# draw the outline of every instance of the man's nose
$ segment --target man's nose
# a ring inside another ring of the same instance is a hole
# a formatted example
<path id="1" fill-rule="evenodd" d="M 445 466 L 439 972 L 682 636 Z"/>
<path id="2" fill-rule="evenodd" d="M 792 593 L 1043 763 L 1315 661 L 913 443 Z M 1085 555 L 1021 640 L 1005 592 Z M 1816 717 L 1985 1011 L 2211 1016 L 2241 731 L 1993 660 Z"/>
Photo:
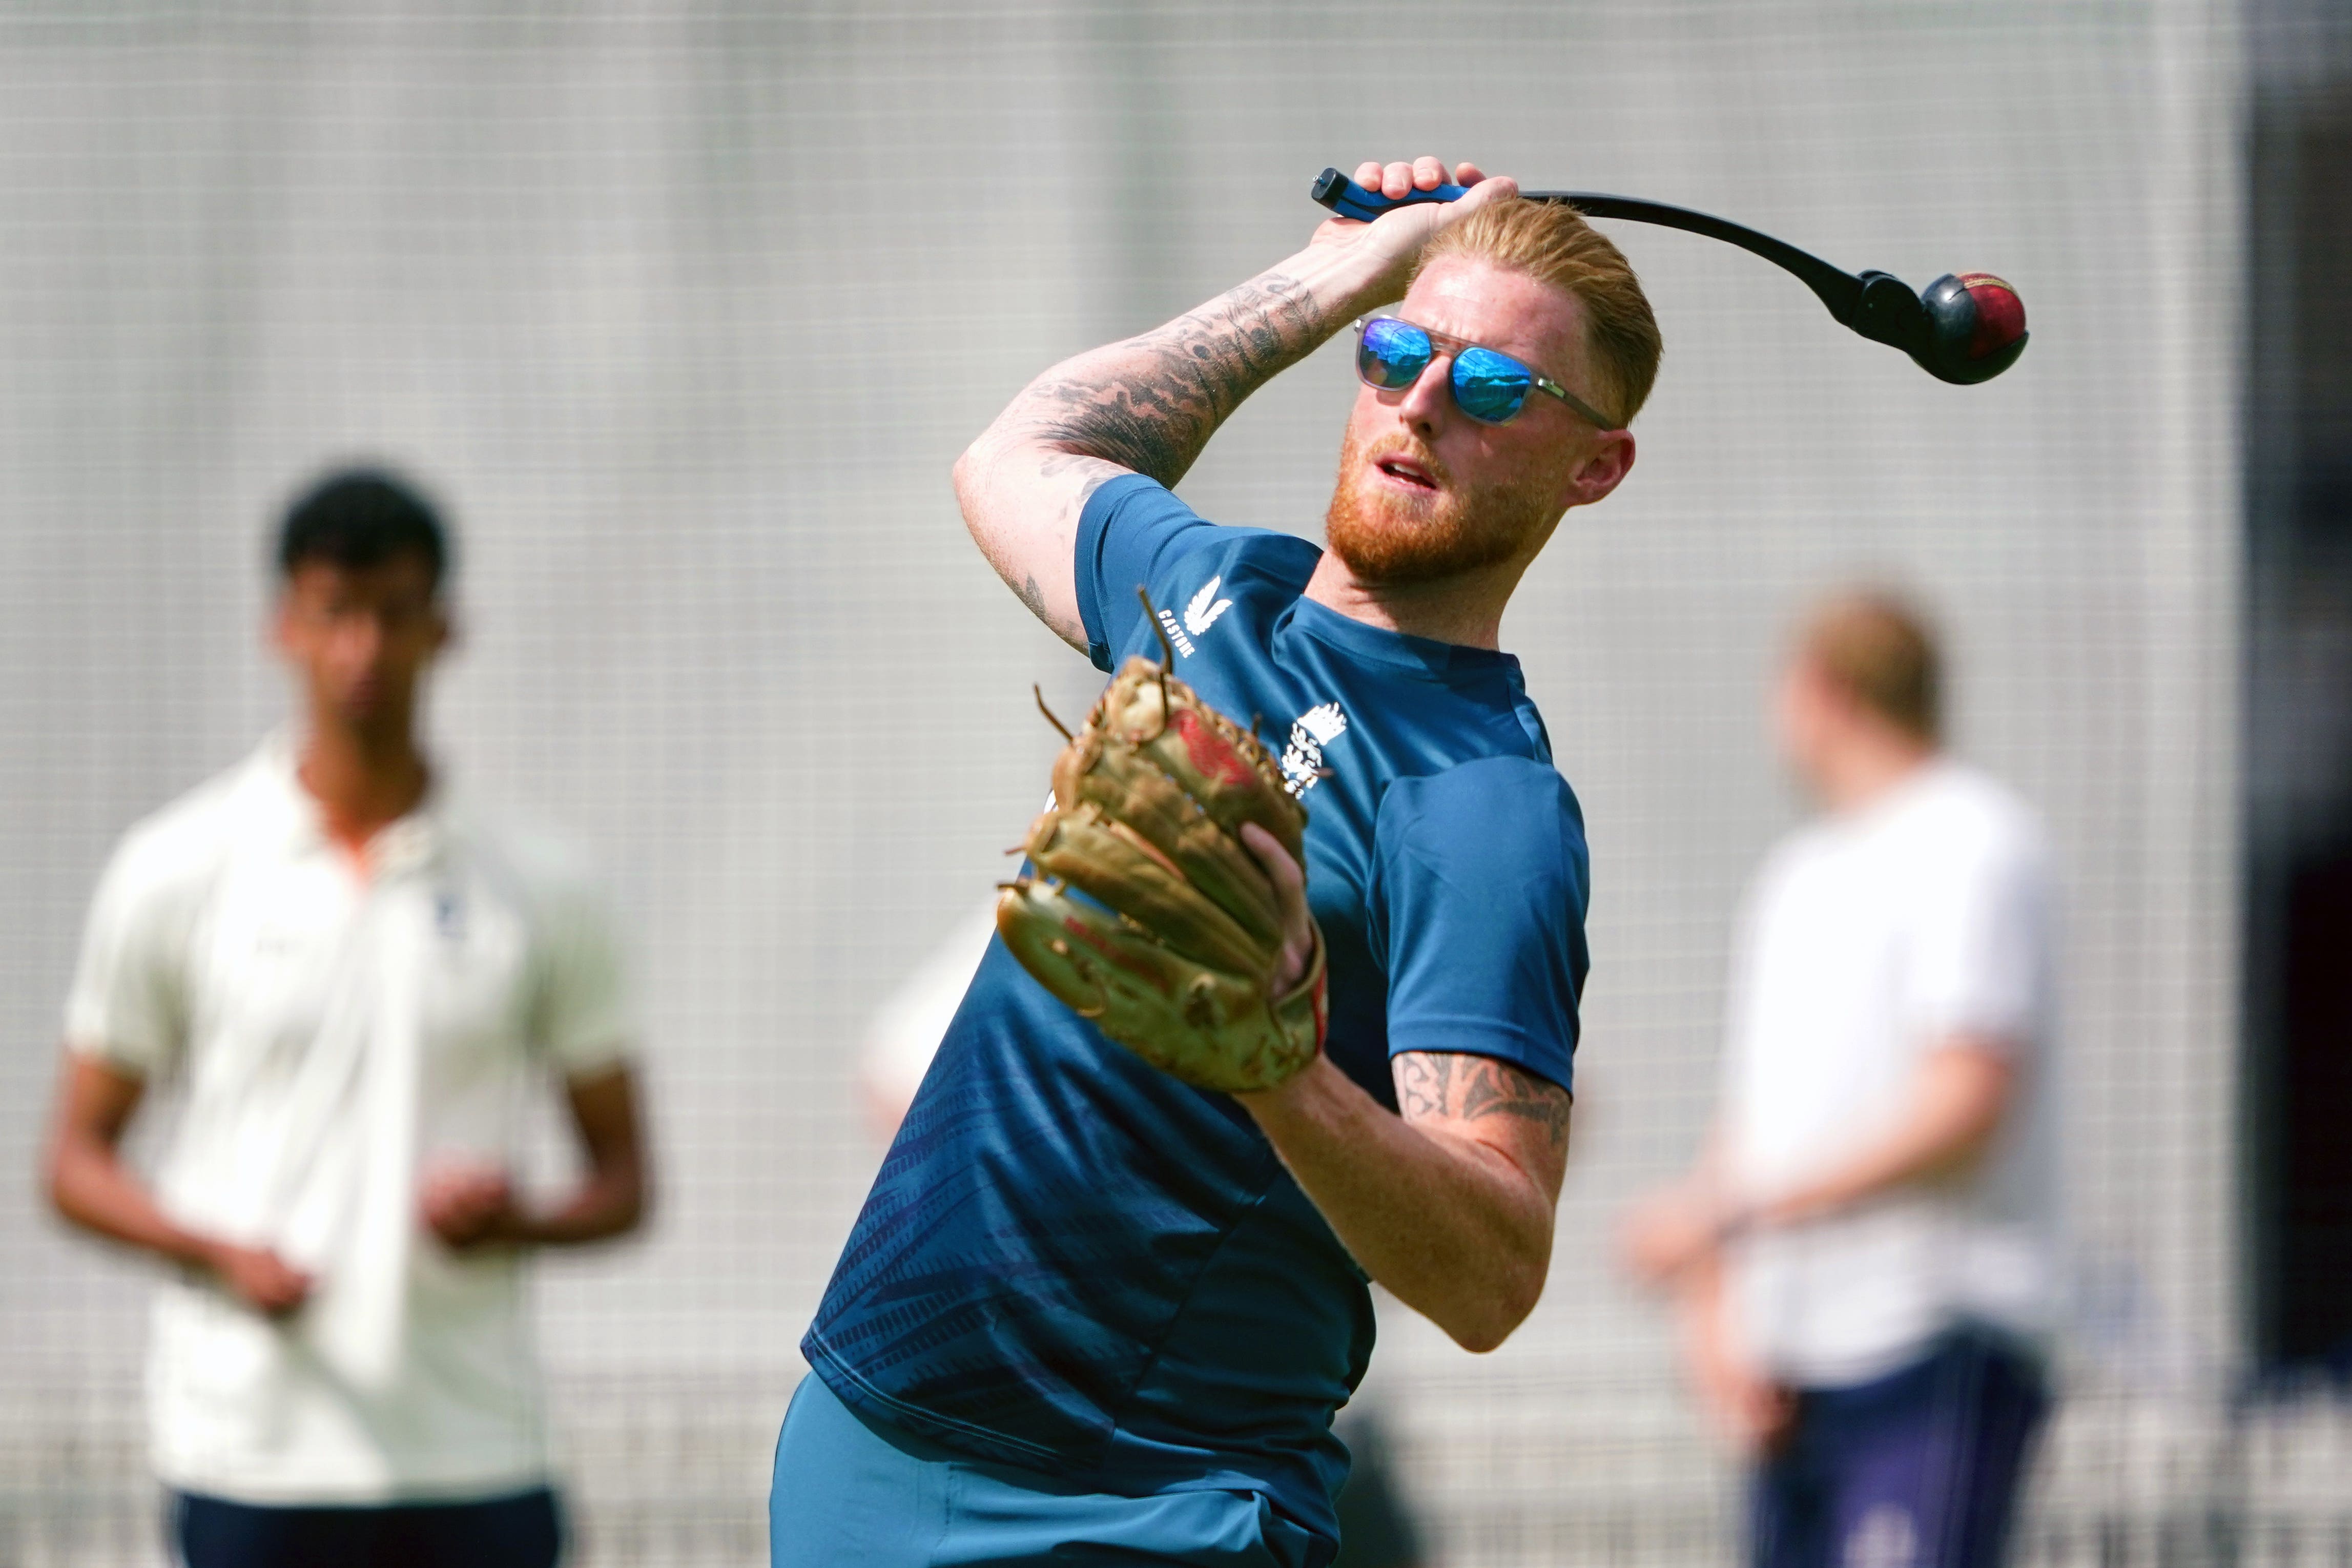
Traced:
<path id="1" fill-rule="evenodd" d="M 1451 395 L 1452 355 L 1441 353 L 1433 356 L 1399 402 L 1399 417 L 1416 431 L 1433 431 L 1444 416 Z"/>
<path id="2" fill-rule="evenodd" d="M 350 617 L 340 629 L 341 649 L 344 658 L 354 664 L 373 665 L 382 654 L 388 640 L 385 628 L 379 617 L 372 615 L 360 615 Z"/>

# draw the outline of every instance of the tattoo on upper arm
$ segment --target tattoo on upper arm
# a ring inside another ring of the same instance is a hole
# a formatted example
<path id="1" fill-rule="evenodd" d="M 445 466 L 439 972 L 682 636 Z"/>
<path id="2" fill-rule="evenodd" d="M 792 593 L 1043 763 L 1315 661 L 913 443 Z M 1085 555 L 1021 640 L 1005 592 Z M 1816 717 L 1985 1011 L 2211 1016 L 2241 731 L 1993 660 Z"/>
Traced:
<path id="1" fill-rule="evenodd" d="M 1269 274 L 1244 284 L 1209 304 L 1122 346 L 1147 358 L 1149 365 L 1106 374 L 1098 364 L 1038 382 L 1024 396 L 1033 405 L 1030 433 L 1172 486 L 1188 470 L 1219 425 L 1257 387 L 1312 351 L 1328 334 L 1312 290 L 1292 279 Z"/>
<path id="2" fill-rule="evenodd" d="M 1047 603 L 1036 575 L 1033 573 L 1026 574 L 1023 583 L 1014 589 L 1016 595 L 1029 611 L 1052 633 L 1081 652 L 1087 651 L 1087 640 L 1082 621 L 1074 616 L 1055 615 Z M 1010 586 L 1013 581 L 1008 574 L 1005 579 Z"/>
<path id="3" fill-rule="evenodd" d="M 1110 479 L 1133 471 L 1171 487 L 1184 474 L 1223 420 L 1256 387 L 1313 350 L 1330 333 L 1311 289 L 1292 278 L 1270 272 L 1160 329 L 1051 370 L 1020 395 L 974 449 L 984 454 L 977 473 L 967 479 L 960 463 L 958 482 L 971 528 L 992 563 L 1027 607 L 1056 635 L 1083 651 L 1087 644 L 1083 625 L 1065 608 L 1057 618 L 1029 564 L 1042 525 L 1075 523 L 1094 492 Z M 988 489 L 987 469 L 999 457 L 1025 447 L 1022 460 L 1048 489 L 1013 491 L 1023 515 L 1008 520 L 963 491 L 968 483 Z M 1035 445 L 1056 448 L 1036 457 Z"/>
<path id="4" fill-rule="evenodd" d="M 1564 1149 L 1569 1136 L 1571 1098 L 1560 1086 L 1526 1073 L 1497 1058 L 1463 1053 L 1412 1051 L 1399 1054 L 1393 1073 L 1402 1110 L 1408 1119 L 1433 1117 L 1472 1121 L 1500 1114 L 1534 1123 L 1543 1131 L 1549 1147 Z"/>

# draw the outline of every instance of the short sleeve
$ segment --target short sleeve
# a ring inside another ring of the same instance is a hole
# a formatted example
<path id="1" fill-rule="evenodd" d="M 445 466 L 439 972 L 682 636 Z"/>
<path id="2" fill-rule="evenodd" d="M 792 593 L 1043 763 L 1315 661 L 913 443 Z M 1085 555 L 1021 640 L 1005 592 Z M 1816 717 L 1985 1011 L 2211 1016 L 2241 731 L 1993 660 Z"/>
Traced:
<path id="1" fill-rule="evenodd" d="M 623 1062 L 636 1044 L 636 1024 L 631 1003 L 623 946 L 610 901 L 590 878 L 570 876 L 544 894 L 541 913 L 541 985 L 535 1026 L 536 1042 L 564 1076 L 578 1079 Z"/>
<path id="2" fill-rule="evenodd" d="M 1370 931 L 1388 975 L 1387 1043 L 1391 1056 L 1408 1051 L 1459 1052 L 1496 1057 L 1570 1089 L 1580 990 L 1590 963 L 1584 929 L 1589 896 L 1589 861 L 1580 808 L 1563 778 L 1547 763 L 1518 757 L 1496 757 L 1465 763 L 1432 776 L 1398 780 L 1383 797 L 1377 822 Z"/>
<path id="3" fill-rule="evenodd" d="M 93 899 L 66 1009 L 65 1037 L 69 1049 L 143 1078 L 161 1073 L 175 1061 L 184 1047 L 187 1020 L 185 962 L 190 900 L 169 871 L 168 858 L 149 835 L 128 837 L 111 858 Z"/>
<path id="4" fill-rule="evenodd" d="M 1074 560 L 1078 604 L 1092 662 L 1106 673 L 1112 671 L 1115 654 L 1140 626 L 1144 613 L 1136 593 L 1172 557 L 1214 535 L 1216 529 L 1160 484 L 1140 475 L 1128 475 L 1103 483 L 1088 499 L 1080 516 Z"/>
<path id="5" fill-rule="evenodd" d="M 1942 864 L 1918 879 L 1903 984 L 1905 1020 L 1914 1037 L 1924 1040 L 1965 1034 L 2001 1041 L 2017 1049 L 2035 1045 L 2045 995 L 2050 921 L 2049 879 L 2038 838 L 2004 823 L 1998 830 L 1961 836 L 1943 846 Z"/>

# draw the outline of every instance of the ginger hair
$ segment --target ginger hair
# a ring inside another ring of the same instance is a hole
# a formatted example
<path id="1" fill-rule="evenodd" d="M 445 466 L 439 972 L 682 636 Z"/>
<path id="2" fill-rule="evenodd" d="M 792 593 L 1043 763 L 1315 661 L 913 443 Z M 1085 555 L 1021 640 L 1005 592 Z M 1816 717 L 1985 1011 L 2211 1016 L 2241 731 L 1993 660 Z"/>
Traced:
<path id="1" fill-rule="evenodd" d="M 1589 390 L 1573 388 L 1623 426 L 1630 424 L 1652 391 L 1664 346 L 1656 321 L 1636 275 L 1618 247 L 1565 204 L 1509 200 L 1489 205 L 1439 233 L 1423 252 L 1415 274 L 1446 256 L 1474 258 L 1521 273 L 1573 296 L 1582 305 L 1589 358 L 1601 384 Z"/>
<path id="2" fill-rule="evenodd" d="M 1905 599 L 1883 589 L 1861 589 L 1839 595 L 1812 612 L 1798 638 L 1798 652 L 1833 685 L 1866 709 L 1916 740 L 1931 744 L 1939 741 L 1942 726 L 1941 662 L 1936 638 L 1921 614 Z"/>

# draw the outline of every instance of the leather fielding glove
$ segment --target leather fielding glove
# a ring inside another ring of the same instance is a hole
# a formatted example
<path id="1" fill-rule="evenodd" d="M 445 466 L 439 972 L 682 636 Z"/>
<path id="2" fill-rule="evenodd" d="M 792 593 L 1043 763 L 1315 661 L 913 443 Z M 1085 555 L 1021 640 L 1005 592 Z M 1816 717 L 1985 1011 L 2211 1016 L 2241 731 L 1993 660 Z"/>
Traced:
<path id="1" fill-rule="evenodd" d="M 1015 957 L 1045 986 L 1110 1037 L 1160 1068 L 1194 1086 L 1228 1091 L 1269 1089 L 1305 1068 L 1321 1049 L 1327 1024 L 1324 941 L 1317 929 L 1304 974 L 1281 995 L 1273 994 L 1284 940 L 1281 903 L 1272 880 L 1238 836 L 1245 822 L 1264 826 L 1303 868 L 1306 816 L 1265 748 L 1160 666 L 1137 656 L 1118 673 L 1053 766 L 1054 800 L 1032 826 L 1026 847 L 1033 871 L 1004 886 L 996 909 L 997 928 Z"/>

